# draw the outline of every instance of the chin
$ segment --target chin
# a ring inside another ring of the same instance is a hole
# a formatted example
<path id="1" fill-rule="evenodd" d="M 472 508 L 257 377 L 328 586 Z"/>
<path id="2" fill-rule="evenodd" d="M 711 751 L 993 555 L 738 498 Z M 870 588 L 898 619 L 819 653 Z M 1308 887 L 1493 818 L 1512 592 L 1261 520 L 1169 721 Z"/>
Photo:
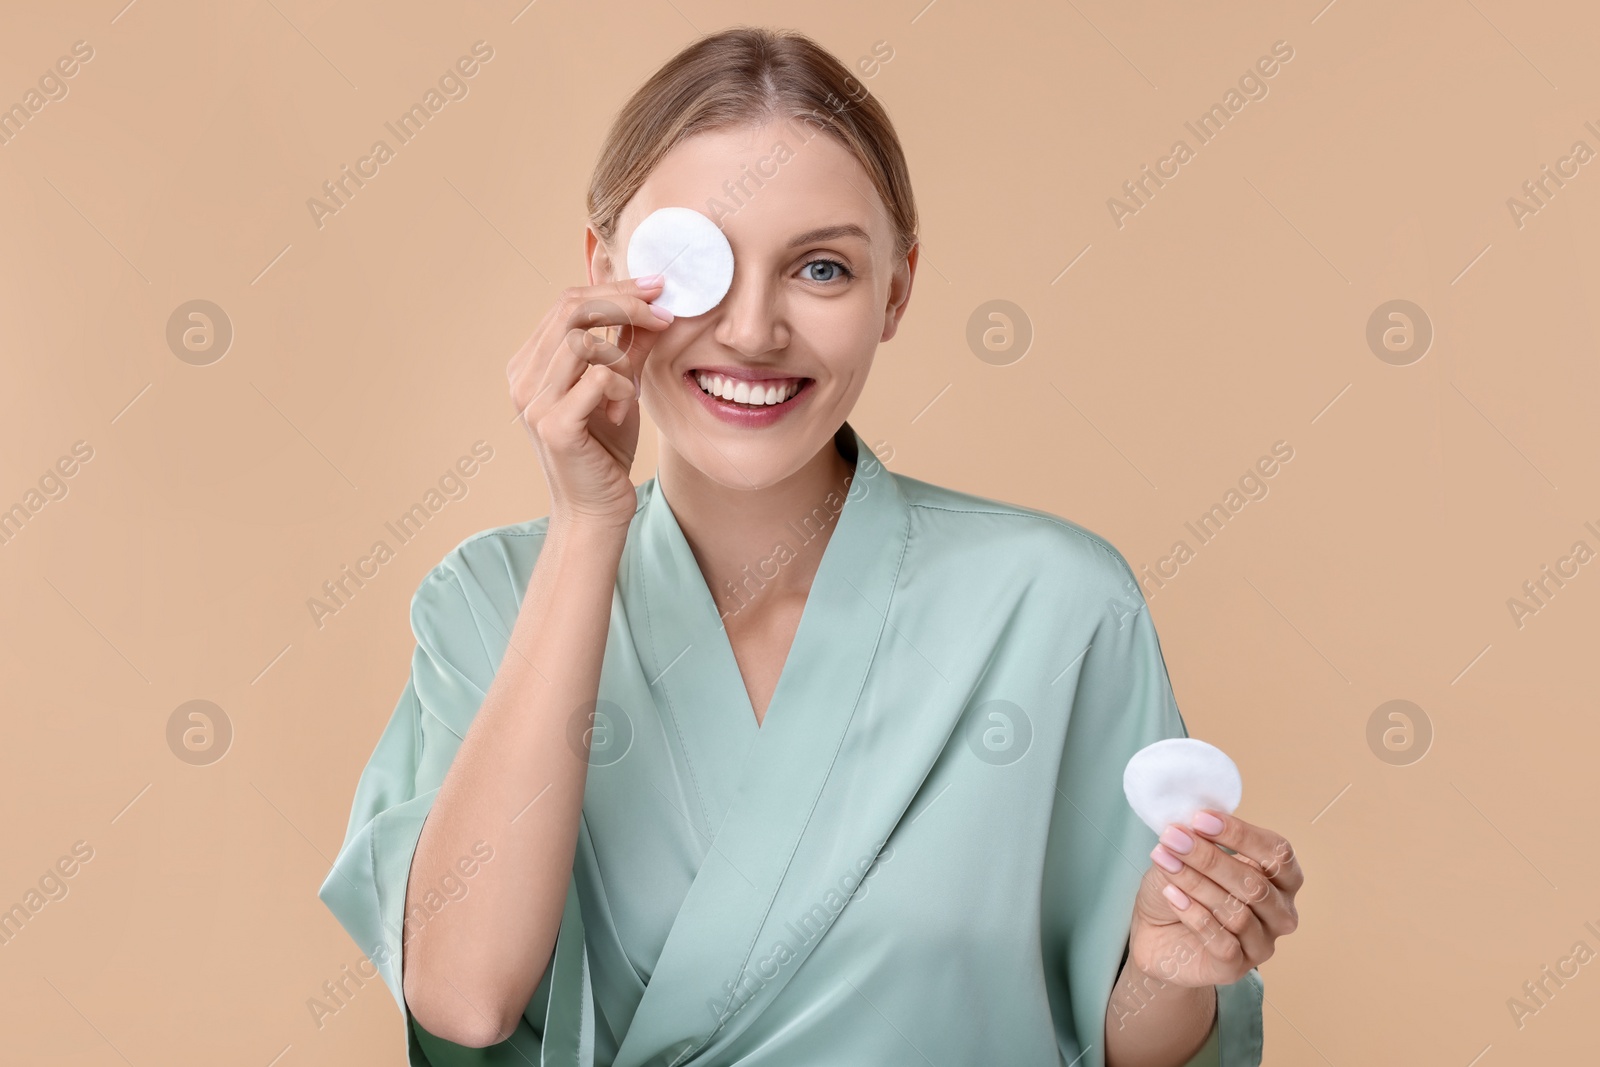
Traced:
<path id="1" fill-rule="evenodd" d="M 693 373 L 676 371 L 669 380 L 650 379 L 642 403 L 668 446 L 710 481 L 731 490 L 764 489 L 785 481 L 812 460 L 848 417 L 848 412 L 819 404 L 829 390 L 821 387 L 816 379 L 800 375 L 786 376 L 801 381 L 770 387 L 761 409 L 745 404 L 707 395 Z M 676 395 L 663 399 L 661 391 L 670 388 Z"/>
<path id="2" fill-rule="evenodd" d="M 671 446 L 689 464 L 710 481 L 733 491 L 765 489 L 783 482 L 807 464 L 825 441 L 831 439 L 832 432 L 817 428 L 816 433 L 796 432 L 763 435 L 753 439 L 748 431 L 719 432 L 710 429 L 704 437 L 693 427 L 687 428 L 687 441 L 678 427 L 665 433 Z"/>

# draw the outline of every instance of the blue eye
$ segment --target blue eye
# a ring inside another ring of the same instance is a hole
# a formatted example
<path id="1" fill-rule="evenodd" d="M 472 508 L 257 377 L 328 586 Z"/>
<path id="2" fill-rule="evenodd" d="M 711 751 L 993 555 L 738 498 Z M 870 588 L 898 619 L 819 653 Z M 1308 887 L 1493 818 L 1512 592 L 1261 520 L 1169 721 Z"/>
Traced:
<path id="1" fill-rule="evenodd" d="M 807 280 L 822 283 L 827 283 L 854 277 L 853 272 L 843 263 L 834 259 L 823 258 L 810 261 L 804 266 L 803 270 L 808 272 L 814 267 L 834 268 L 835 274 L 827 277 L 818 277 L 814 274 L 806 274 Z"/>

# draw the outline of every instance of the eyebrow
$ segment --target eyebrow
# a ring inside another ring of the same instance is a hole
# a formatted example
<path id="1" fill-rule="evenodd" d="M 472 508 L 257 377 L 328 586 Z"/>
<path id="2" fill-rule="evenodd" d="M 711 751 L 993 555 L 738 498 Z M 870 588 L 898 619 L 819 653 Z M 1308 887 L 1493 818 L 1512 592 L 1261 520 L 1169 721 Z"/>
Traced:
<path id="1" fill-rule="evenodd" d="M 871 237 L 863 228 L 855 224 L 840 224 L 817 228 L 795 236 L 789 243 L 789 248 L 843 237 L 857 237 L 871 246 Z"/>

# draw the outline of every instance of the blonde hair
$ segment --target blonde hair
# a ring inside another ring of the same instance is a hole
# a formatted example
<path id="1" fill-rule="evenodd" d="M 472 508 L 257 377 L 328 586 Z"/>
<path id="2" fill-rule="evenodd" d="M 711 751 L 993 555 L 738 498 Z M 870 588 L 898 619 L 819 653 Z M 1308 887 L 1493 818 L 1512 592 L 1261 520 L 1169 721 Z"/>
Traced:
<path id="1" fill-rule="evenodd" d="M 905 256 L 917 239 L 917 214 L 904 153 L 886 111 L 838 59 L 807 36 L 796 31 L 738 26 L 699 38 L 671 58 L 640 87 L 619 112 L 605 140 L 588 189 L 587 203 L 591 224 L 608 244 L 614 240 L 618 218 L 660 159 L 684 139 L 702 132 L 760 125 L 789 118 L 810 122 L 849 150 L 870 177 L 896 233 L 896 258 Z"/>

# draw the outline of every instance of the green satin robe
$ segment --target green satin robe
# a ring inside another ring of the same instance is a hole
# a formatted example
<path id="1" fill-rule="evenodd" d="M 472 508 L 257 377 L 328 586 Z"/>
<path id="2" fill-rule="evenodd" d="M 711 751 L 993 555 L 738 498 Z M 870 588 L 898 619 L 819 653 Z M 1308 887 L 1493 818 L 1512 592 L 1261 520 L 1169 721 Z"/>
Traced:
<path id="1" fill-rule="evenodd" d="M 547 527 L 547 518 L 488 530 L 463 540 L 423 581 L 410 606 L 416 644 L 409 681 L 358 783 L 345 841 L 319 895 L 378 969 L 405 1017 L 410 1065 L 553 1064 L 605 1067 L 1103 1065 L 1107 1000 L 1126 953 L 1133 901 L 1156 837 L 1126 805 L 1120 777 L 1131 754 L 1157 739 L 1186 735 L 1143 593 L 1121 553 L 1093 532 L 1048 514 L 949 490 L 886 470 L 847 422 L 835 442 L 856 468 L 847 496 L 794 523 L 786 535 L 791 550 L 836 520 L 764 723 L 758 726 L 719 614 L 739 601 L 711 593 L 656 479 L 643 483 L 616 579 L 574 869 L 552 963 L 511 1039 L 485 1050 L 467 1049 L 422 1032 L 404 1005 L 399 941 L 410 862 L 431 802 L 497 670 Z M 1261 1062 L 1263 984 L 1256 970 L 1218 990 L 1218 1023 L 1191 1065 L 1254 1067 Z M 465 856 L 460 881 L 415 903 L 420 921 L 472 887 Z M 788 559 L 777 545 L 771 559 L 752 562 L 745 585 L 752 591 Z"/>

